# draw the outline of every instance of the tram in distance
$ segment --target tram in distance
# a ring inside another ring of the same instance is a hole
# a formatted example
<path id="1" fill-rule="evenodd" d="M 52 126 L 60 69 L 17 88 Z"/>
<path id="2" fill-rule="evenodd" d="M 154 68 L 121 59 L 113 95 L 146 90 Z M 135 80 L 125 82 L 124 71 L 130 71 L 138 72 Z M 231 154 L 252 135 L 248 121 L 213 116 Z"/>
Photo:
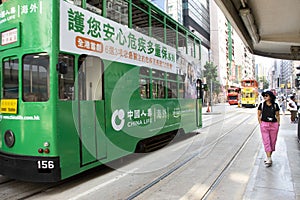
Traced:
<path id="1" fill-rule="evenodd" d="M 15 179 L 37 182 L 56 182 L 134 152 L 145 151 L 150 144 L 171 140 L 178 132 L 186 134 L 202 126 L 202 116 L 200 68 L 200 39 L 165 14 L 146 0 L 120 1 L 103 1 L 25 0 L 8 0 L 0 5 L 0 55 L 1 69 L 0 84 L 1 88 L 0 139 L 0 174 Z"/>
<path id="2" fill-rule="evenodd" d="M 253 80 L 242 80 L 241 83 L 241 101 L 242 107 L 255 107 L 258 105 L 259 101 L 258 83 L 256 80 L 252 79 Z"/>
<path id="3" fill-rule="evenodd" d="M 241 89 L 237 87 L 229 87 L 227 90 L 227 100 L 230 105 L 238 105 L 240 98 L 240 91 Z"/>

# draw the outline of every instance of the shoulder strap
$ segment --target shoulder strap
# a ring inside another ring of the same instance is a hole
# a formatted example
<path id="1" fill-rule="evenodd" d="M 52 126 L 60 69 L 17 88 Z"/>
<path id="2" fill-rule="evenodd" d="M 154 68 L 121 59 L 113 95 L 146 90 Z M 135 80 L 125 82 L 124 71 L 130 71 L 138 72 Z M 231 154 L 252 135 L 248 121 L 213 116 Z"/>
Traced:
<path id="1" fill-rule="evenodd" d="M 265 102 L 260 103 L 262 104 L 261 109 L 261 111 L 263 111 L 263 107 Z M 273 107 L 276 112 L 276 105 L 275 104 L 277 104 L 276 102 L 274 105 L 273 103 Z"/>

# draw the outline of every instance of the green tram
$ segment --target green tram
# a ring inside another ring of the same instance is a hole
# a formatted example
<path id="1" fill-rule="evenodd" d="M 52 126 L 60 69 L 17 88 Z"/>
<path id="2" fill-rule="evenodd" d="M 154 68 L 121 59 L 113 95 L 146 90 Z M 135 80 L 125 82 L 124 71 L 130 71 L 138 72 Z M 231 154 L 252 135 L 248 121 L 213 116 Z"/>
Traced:
<path id="1" fill-rule="evenodd" d="M 174 136 L 177 132 L 188 133 L 202 126 L 200 64 L 200 39 L 177 23 L 146 0 L 137 1 L 115 0 L 76 0 L 72 1 L 56 0 L 5 0 L 0 5 L 0 71 L 1 102 L 0 125 L 0 174 L 15 179 L 37 182 L 55 182 L 145 148 L 152 142 L 158 143 Z"/>

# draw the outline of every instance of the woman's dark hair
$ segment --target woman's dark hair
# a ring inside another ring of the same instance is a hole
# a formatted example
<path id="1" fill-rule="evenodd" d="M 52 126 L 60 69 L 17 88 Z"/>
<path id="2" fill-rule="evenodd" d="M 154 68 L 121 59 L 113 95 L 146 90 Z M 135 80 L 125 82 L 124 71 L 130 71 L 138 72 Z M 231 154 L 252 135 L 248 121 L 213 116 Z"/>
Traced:
<path id="1" fill-rule="evenodd" d="M 275 99 L 271 98 L 271 100 L 270 100 L 272 104 L 275 104 Z"/>

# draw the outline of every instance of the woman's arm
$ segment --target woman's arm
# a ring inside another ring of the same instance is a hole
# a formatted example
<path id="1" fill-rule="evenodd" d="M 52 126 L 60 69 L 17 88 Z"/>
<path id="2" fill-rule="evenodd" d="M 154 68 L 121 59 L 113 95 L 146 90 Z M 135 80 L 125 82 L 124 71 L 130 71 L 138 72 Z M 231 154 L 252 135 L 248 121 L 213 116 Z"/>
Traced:
<path id="1" fill-rule="evenodd" d="M 275 113 L 278 124 L 279 126 L 280 124 L 280 116 L 279 111 L 275 111 L 277 112 Z"/>
<path id="2" fill-rule="evenodd" d="M 261 117 L 262 111 L 260 110 L 258 110 L 257 114 L 259 125 L 261 122 Z"/>

